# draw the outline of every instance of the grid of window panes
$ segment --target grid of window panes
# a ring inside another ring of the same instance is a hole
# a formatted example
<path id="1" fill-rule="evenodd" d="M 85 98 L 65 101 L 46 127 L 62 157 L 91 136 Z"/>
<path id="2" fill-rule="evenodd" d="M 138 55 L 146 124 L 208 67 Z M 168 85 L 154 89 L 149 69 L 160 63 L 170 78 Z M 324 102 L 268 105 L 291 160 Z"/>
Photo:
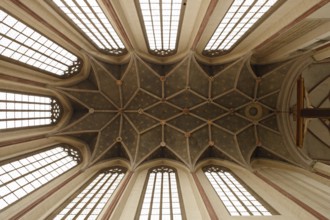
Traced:
<path id="1" fill-rule="evenodd" d="M 181 16 L 183 12 L 182 8 L 183 0 L 138 0 L 141 13 L 148 43 L 150 51 L 158 55 L 168 55 L 173 54 L 176 49 Z"/>
<path id="2" fill-rule="evenodd" d="M 116 55 L 120 55 L 126 53 L 125 47 L 118 35 L 96 0 L 83 0 L 79 1 L 67 0 L 51 0 L 63 13 L 70 20 L 97 46 L 97 48 L 105 52 Z"/>
<path id="3" fill-rule="evenodd" d="M 260 201 L 261 199 L 257 197 L 255 193 L 250 193 L 248 189 L 245 187 L 234 177 L 230 171 L 217 167 L 212 166 L 204 169 L 204 172 L 206 176 L 225 206 L 228 212 L 233 216 L 271 216 L 274 211 L 270 210 L 263 205 Z"/>
<path id="4" fill-rule="evenodd" d="M 55 220 L 66 219 L 96 219 L 101 212 L 105 205 L 113 194 L 123 178 L 125 174 L 126 170 L 123 168 L 116 167 L 118 168 L 112 168 L 97 175 L 95 179 L 86 187 L 63 209 L 54 218 Z"/>
<path id="5" fill-rule="evenodd" d="M 29 27 L 6 12 L 0 9 L 0 55 L 34 67 L 58 76 L 68 76 L 77 73 L 80 69 L 81 63 L 80 59 L 65 49 L 41 34 Z"/>
<path id="6" fill-rule="evenodd" d="M 218 55 L 217 51 L 226 51 L 230 50 L 237 41 L 273 6 L 278 0 L 234 0 L 234 1 L 224 17 L 221 21 L 213 35 L 204 49 L 204 53 L 208 55 Z"/>
<path id="7" fill-rule="evenodd" d="M 79 154 L 76 150 L 63 146 L 58 146 L 51 149 L 46 150 L 21 159 L 19 159 L 6 163 L 0 165 L 0 211 L 13 203 L 37 189 L 77 165 L 80 160 Z"/>
<path id="8" fill-rule="evenodd" d="M 0 92 L 0 129 L 6 129 L 15 128 L 36 126 L 47 125 L 53 124 L 57 122 L 61 114 L 60 107 L 56 100 L 53 98 L 41 96 L 23 94 L 8 92 Z"/>
<path id="9" fill-rule="evenodd" d="M 178 183 L 176 172 L 172 169 L 168 167 L 159 167 L 152 169 L 148 176 L 145 192 L 142 202 L 139 215 L 136 219 L 143 220 L 157 219 L 158 220 L 179 220 L 184 219 L 182 212 L 182 208 L 180 196 L 178 190 Z"/>

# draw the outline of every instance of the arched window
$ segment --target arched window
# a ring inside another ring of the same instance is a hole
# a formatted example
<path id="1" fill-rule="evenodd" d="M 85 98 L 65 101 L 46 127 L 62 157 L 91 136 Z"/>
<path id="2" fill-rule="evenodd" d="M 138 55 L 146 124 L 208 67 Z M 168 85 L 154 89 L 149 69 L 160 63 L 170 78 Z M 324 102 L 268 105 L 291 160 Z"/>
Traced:
<path id="1" fill-rule="evenodd" d="M 228 52 L 245 36 L 254 28 L 259 24 L 262 19 L 264 19 L 272 13 L 283 1 L 281 0 L 234 0 L 232 4 L 223 18 L 204 49 L 203 54 L 207 56 L 218 56 L 224 54 Z"/>
<path id="2" fill-rule="evenodd" d="M 222 167 L 212 166 L 208 166 L 203 169 L 203 171 L 221 200 L 225 206 L 230 215 L 235 216 L 270 216 L 278 213 L 272 208 L 260 197 L 251 189 L 246 185 L 228 169 Z"/>
<path id="3" fill-rule="evenodd" d="M 55 124 L 59 119 L 61 115 L 61 108 L 57 100 L 50 97 L 31 95 L 9 92 L 0 92 L 0 130 L 5 129 L 36 126 L 47 125 Z"/>
<path id="4" fill-rule="evenodd" d="M 185 9 L 184 5 L 185 5 L 186 0 L 174 0 L 170 1 L 166 0 L 135 0 L 135 3 L 138 10 L 137 10 L 148 47 L 150 53 L 155 55 L 162 56 L 167 56 L 175 54 L 177 50 L 180 33 L 181 26 Z"/>
<path id="5" fill-rule="evenodd" d="M 15 158 L 8 161 L 0 162 L 0 211 L 37 189 L 74 167 L 82 160 L 77 150 L 65 145 L 60 144 L 48 149 L 33 153 L 32 155 L 24 157 Z"/>
<path id="6" fill-rule="evenodd" d="M 184 212 L 179 183 L 176 171 L 173 168 L 162 166 L 153 168 L 149 171 L 145 184 L 143 194 L 143 199 L 142 196 L 139 205 L 138 212 L 135 218 L 137 220 L 148 220 L 152 219 L 163 220 L 177 220 L 186 219 Z"/>
<path id="7" fill-rule="evenodd" d="M 68 0 L 49 0 L 52 6 L 76 28 L 88 39 L 101 51 L 113 55 L 122 55 L 128 52 L 127 51 L 124 45 L 119 37 L 117 33 L 104 13 L 102 9 L 96 0 L 66 1 Z"/>
<path id="8" fill-rule="evenodd" d="M 125 175 L 126 169 L 121 167 L 112 167 L 114 168 L 107 169 L 103 171 L 98 174 L 87 183 L 83 188 L 73 195 L 71 200 L 67 203 L 66 203 L 46 219 L 57 219 L 55 220 L 64 219 L 96 219 L 101 212 L 105 205 L 113 194 L 116 189 Z"/>
<path id="9" fill-rule="evenodd" d="M 0 58 L 8 58 L 38 69 L 60 77 L 68 77 L 79 72 L 81 68 L 81 60 L 76 56 L 56 43 L 46 37 L 28 26 L 3 10 L 0 9 Z"/>

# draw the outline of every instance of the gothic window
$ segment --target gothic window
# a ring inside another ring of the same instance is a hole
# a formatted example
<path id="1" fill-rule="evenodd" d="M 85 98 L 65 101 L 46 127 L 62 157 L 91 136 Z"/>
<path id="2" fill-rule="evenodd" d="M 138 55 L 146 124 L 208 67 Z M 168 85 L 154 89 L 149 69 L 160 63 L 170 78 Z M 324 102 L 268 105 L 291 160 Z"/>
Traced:
<path id="1" fill-rule="evenodd" d="M 67 0 L 49 0 L 52 5 L 58 10 L 60 14 L 68 20 L 76 28 L 100 50 L 100 51 L 114 55 L 122 55 L 127 52 L 124 45 L 119 37 L 117 33 L 104 13 L 102 9 L 96 0 L 83 0 L 79 1 Z"/>
<path id="2" fill-rule="evenodd" d="M 117 188 L 123 178 L 127 169 L 119 167 L 114 167 L 103 171 L 98 174 L 87 183 L 83 188 L 83 190 L 78 191 L 73 197 L 68 204 L 63 205 L 57 212 L 48 218 L 57 220 L 62 219 L 96 219 L 101 212 L 112 195 Z"/>
<path id="3" fill-rule="evenodd" d="M 136 5 L 144 33 L 149 50 L 151 54 L 162 56 L 172 55 L 172 54 L 176 53 L 181 26 L 182 21 L 185 7 L 182 5 L 185 5 L 184 0 L 135 0 Z"/>
<path id="4" fill-rule="evenodd" d="M 81 68 L 81 60 L 76 56 L 56 43 L 46 37 L 28 26 L 3 10 L 0 9 L 0 58 L 3 58 L 16 61 L 45 72 L 60 77 L 68 77 L 79 72 Z"/>
<path id="5" fill-rule="evenodd" d="M 65 145 L 60 144 L 51 148 L 34 153 L 29 156 L 15 158 L 8 161 L 0 162 L 0 211 L 44 185 L 77 165 L 81 160 L 79 153 L 74 149 Z"/>
<path id="6" fill-rule="evenodd" d="M 208 166 L 203 169 L 203 171 L 221 200 L 225 206 L 230 215 L 235 216 L 270 216 L 278 213 L 273 209 L 254 192 L 229 170 L 225 168 L 221 167 L 213 166 Z"/>
<path id="7" fill-rule="evenodd" d="M 162 166 L 160 167 L 152 168 L 149 172 L 145 184 L 143 194 L 143 198 L 141 197 L 140 203 L 137 214 L 135 218 L 137 220 L 177 220 L 186 219 L 183 210 L 183 206 L 177 174 L 174 169 L 169 167 Z"/>
<path id="8" fill-rule="evenodd" d="M 265 19 L 264 18 L 271 14 L 272 11 L 279 6 L 280 0 L 234 0 L 232 4 L 227 12 L 219 24 L 217 28 L 208 42 L 203 52 L 204 55 L 211 56 L 218 56 L 222 54 L 226 53 L 232 49 L 236 44 L 240 40 L 250 31 L 257 26 L 257 23 L 259 23 L 261 18 Z"/>
<path id="9" fill-rule="evenodd" d="M 0 91 L 0 130 L 5 129 L 25 127 L 29 127 L 55 124 L 59 119 L 61 115 L 61 109 L 59 104 L 57 100 L 51 97 L 40 96 L 9 92 Z"/>

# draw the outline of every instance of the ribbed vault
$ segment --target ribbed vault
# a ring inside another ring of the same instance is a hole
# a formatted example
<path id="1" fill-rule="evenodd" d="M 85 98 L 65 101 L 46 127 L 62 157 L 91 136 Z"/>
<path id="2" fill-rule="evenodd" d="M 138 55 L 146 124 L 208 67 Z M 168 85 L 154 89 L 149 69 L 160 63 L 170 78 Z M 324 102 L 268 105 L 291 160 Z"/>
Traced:
<path id="1" fill-rule="evenodd" d="M 119 157 L 129 160 L 133 168 L 145 161 L 160 158 L 177 159 L 192 169 L 199 160 L 211 157 L 230 160 L 247 167 L 254 158 L 268 158 L 284 160 L 291 163 L 299 163 L 296 156 L 291 154 L 285 145 L 277 123 L 277 98 L 284 78 L 293 62 L 288 62 L 272 66 L 262 72 L 257 67 L 252 70 L 249 55 L 228 64 L 213 66 L 199 63 L 192 53 L 179 63 L 170 65 L 163 65 L 151 64 L 133 54 L 128 64 L 116 65 L 102 62 L 90 57 L 92 68 L 89 76 L 85 81 L 73 86 L 55 88 L 71 100 L 73 108 L 73 117 L 69 124 L 59 131 L 57 135 L 69 135 L 84 140 L 91 148 L 93 163 L 106 159 Z"/>

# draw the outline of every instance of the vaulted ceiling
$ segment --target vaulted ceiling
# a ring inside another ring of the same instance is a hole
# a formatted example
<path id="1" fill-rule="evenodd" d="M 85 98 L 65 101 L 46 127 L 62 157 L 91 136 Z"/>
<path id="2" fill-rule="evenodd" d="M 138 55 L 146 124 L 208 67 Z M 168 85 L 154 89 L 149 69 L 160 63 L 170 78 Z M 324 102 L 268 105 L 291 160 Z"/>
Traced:
<path id="1" fill-rule="evenodd" d="M 15 77 L 45 83 L 50 90 L 60 94 L 69 101 L 71 118 L 67 123 L 50 135 L 55 136 L 67 136 L 77 138 L 89 145 L 93 163 L 112 158 L 120 158 L 128 160 L 133 168 L 146 161 L 158 158 L 174 159 L 192 168 L 200 161 L 206 158 L 219 158 L 233 161 L 243 166 L 249 166 L 254 159 L 261 158 L 275 159 L 303 166 L 306 162 L 294 145 L 288 143 L 288 139 L 292 140 L 295 123 L 291 119 L 288 130 L 283 130 L 283 114 L 289 117 L 290 109 L 296 102 L 293 81 L 287 82 L 290 74 L 295 75 L 303 74 L 306 79 L 306 90 L 310 106 L 329 108 L 329 65 L 325 59 L 329 57 L 330 3 L 325 0 L 284 1 L 279 8 L 241 40 L 235 48 L 224 55 L 212 57 L 203 55 L 204 48 L 232 2 L 223 0 L 189 0 L 185 2 L 185 14 L 182 22 L 177 52 L 170 56 L 155 56 L 149 52 L 134 0 L 98 0 L 129 52 L 121 56 L 114 56 L 100 52 L 46 1 L 38 0 L 13 0 L 0 3 L 2 7 L 81 57 L 84 65 L 80 74 L 64 81 L 50 77 L 39 77 L 34 73 L 32 78 L 23 74 L 26 69 L 18 68 L 22 73 L 15 73 Z M 319 120 L 313 121 L 308 125 L 303 153 L 313 159 L 329 160 L 329 120 Z M 0 61 L 4 72 L 16 65 Z M 300 61 L 309 62 L 307 66 L 296 68 Z M 282 91 L 288 86 L 292 90 Z M 286 106 L 284 99 L 290 99 Z M 318 146 L 316 151 L 314 145 Z"/>
<path id="2" fill-rule="evenodd" d="M 180 62 L 170 65 L 159 65 L 150 63 L 134 55 L 129 62 L 121 65 L 110 64 L 91 58 L 92 68 L 88 78 L 75 86 L 54 88 L 68 97 L 74 105 L 72 121 L 56 135 L 68 135 L 84 139 L 90 144 L 93 162 L 111 158 L 121 157 L 127 159 L 134 167 L 146 160 L 164 157 L 181 161 L 189 167 L 193 167 L 200 160 L 210 157 L 217 157 L 230 160 L 245 166 L 250 165 L 251 160 L 258 158 L 278 159 L 296 164 L 302 163 L 297 157 L 288 150 L 278 125 L 277 115 L 282 114 L 277 107 L 278 96 L 286 75 L 294 62 L 286 62 L 270 67 L 266 71 L 252 70 L 250 63 L 250 56 L 246 56 L 234 62 L 222 65 L 212 66 L 199 63 L 192 53 Z"/>

